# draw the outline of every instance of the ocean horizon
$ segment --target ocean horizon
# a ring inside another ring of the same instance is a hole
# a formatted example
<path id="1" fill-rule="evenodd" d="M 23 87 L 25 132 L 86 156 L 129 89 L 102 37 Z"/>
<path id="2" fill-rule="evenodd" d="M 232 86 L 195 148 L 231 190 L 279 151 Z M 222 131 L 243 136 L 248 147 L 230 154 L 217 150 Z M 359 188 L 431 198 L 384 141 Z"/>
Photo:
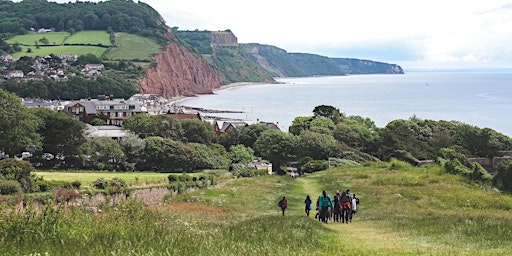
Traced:
<path id="1" fill-rule="evenodd" d="M 244 113 L 231 113 L 207 114 L 220 117 L 240 119 L 252 123 L 260 121 L 277 123 L 280 130 L 287 131 L 296 116 L 312 116 L 314 107 L 321 105 L 330 105 L 337 108 L 347 116 L 360 116 L 371 119 L 379 127 L 383 128 L 391 121 L 399 119 L 408 119 L 413 116 L 421 119 L 436 120 L 458 121 L 482 128 L 490 128 L 508 136 L 512 136 L 512 121 L 509 117 L 512 107 L 512 73 L 500 71 L 492 72 L 467 72 L 410 71 L 400 75 L 359 75 L 294 78 L 275 78 L 280 84 L 252 84 L 227 88 L 216 91 L 215 94 L 187 98 L 177 101 L 178 105 L 220 110 L 239 111 Z"/>

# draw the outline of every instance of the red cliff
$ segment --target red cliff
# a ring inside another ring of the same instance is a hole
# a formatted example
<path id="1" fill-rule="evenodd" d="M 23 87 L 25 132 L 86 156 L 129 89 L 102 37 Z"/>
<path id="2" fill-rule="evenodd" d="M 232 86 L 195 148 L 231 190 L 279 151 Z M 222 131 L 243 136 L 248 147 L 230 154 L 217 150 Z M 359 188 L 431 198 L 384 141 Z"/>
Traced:
<path id="1" fill-rule="evenodd" d="M 165 51 L 154 56 L 157 65 L 148 69 L 146 76 L 139 80 L 139 84 L 141 93 L 152 94 L 158 94 L 168 99 L 180 96 L 192 96 L 198 94 L 209 94 L 213 93 L 213 89 L 219 88 L 224 78 L 216 72 L 214 68 L 203 59 L 197 55 L 190 52 L 183 46 L 172 43 L 167 46 Z"/>

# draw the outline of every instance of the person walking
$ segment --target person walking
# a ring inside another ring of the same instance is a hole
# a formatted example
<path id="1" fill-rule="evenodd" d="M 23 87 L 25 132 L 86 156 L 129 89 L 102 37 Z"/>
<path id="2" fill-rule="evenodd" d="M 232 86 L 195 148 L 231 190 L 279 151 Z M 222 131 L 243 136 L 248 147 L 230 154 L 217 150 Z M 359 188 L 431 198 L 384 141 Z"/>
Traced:
<path id="1" fill-rule="evenodd" d="M 351 222 L 353 217 L 357 212 L 357 205 L 358 199 L 356 198 L 356 194 L 353 194 L 352 200 L 351 203 L 352 204 L 350 217 L 350 222 Z"/>
<path id="2" fill-rule="evenodd" d="M 282 210 L 282 214 L 283 216 L 285 215 L 285 211 L 287 207 L 287 200 L 285 196 L 283 196 L 283 198 L 279 201 L 278 205 L 281 209 Z"/>
<path id="3" fill-rule="evenodd" d="M 348 224 L 350 216 L 351 208 L 351 201 L 349 195 L 344 191 L 341 196 L 340 202 L 342 206 L 341 215 L 341 219 L 342 223 L 346 223 Z"/>
<path id="4" fill-rule="evenodd" d="M 330 209 L 332 205 L 332 201 L 329 195 L 328 196 L 325 190 L 324 190 L 318 200 L 319 202 L 320 217 L 323 222 L 327 224 L 328 220 Z"/>
<path id="5" fill-rule="evenodd" d="M 312 202 L 309 195 L 308 194 L 305 200 L 304 199 L 305 207 L 305 213 L 306 213 L 308 217 L 310 213 L 310 212 L 312 209 Z"/>

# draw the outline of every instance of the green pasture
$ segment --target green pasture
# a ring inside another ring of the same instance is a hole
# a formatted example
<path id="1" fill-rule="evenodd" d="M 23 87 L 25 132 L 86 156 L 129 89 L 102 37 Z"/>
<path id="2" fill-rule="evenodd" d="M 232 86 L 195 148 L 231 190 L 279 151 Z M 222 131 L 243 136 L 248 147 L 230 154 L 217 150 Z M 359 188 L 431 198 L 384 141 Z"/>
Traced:
<path id="1" fill-rule="evenodd" d="M 81 31 L 74 34 L 67 38 L 64 43 L 69 44 L 86 44 L 97 45 L 110 46 L 112 45 L 110 41 L 110 34 L 106 31 L 101 31 L 92 30 L 88 31 Z"/>
<path id="2" fill-rule="evenodd" d="M 12 56 L 15 57 L 29 56 L 33 57 L 42 56 L 46 56 L 50 54 L 60 55 L 61 54 L 75 54 L 79 56 L 87 54 L 93 54 L 100 58 L 107 49 L 102 47 L 94 46 L 40 46 L 39 48 L 33 47 L 22 46 L 22 52 L 13 53 Z M 27 52 L 28 47 L 33 51 Z"/>
<path id="3" fill-rule="evenodd" d="M 103 177 L 108 180 L 110 180 L 113 178 L 119 178 L 124 180 L 128 184 L 155 183 L 168 182 L 167 176 L 168 178 L 169 174 L 167 173 L 133 172 L 128 173 L 126 172 L 59 172 L 55 172 L 51 171 L 49 172 L 39 171 L 34 173 L 36 176 L 41 177 L 45 180 L 56 181 L 68 181 L 66 182 L 80 181 L 81 184 L 86 185 L 86 184 L 90 185 L 99 178 Z"/>
<path id="4" fill-rule="evenodd" d="M 117 47 L 110 48 L 108 52 L 105 54 L 108 59 L 115 60 L 145 60 L 150 61 L 152 56 L 155 54 L 162 52 L 161 46 L 151 39 L 137 35 L 126 33 L 120 32 L 122 33 L 115 33 Z"/>
<path id="5" fill-rule="evenodd" d="M 167 197 L 166 201 L 152 205 L 143 205 L 134 200 L 113 207 L 108 204 L 97 205 L 104 211 L 95 216 L 78 207 L 70 206 L 55 207 L 51 205 L 38 210 L 45 214 L 38 214 L 29 207 L 25 212 L 10 213 L 8 207 L 0 207 L 0 255 L 115 255 L 509 255 L 512 250 L 512 196 L 501 193 L 484 184 L 471 183 L 460 177 L 446 174 L 438 165 L 413 167 L 406 164 L 375 163 L 364 165 L 340 167 L 293 179 L 288 176 L 266 176 L 225 180 L 213 187 Z M 315 210 L 308 218 L 304 212 L 304 197 L 309 194 L 314 202 L 324 189 L 333 197 L 335 191 L 349 189 L 361 199 L 357 213 L 351 223 L 345 224 L 330 222 L 326 224 L 314 219 Z M 284 195 L 289 199 L 285 216 L 281 216 L 277 203 Z"/>
<path id="6" fill-rule="evenodd" d="M 18 43 L 22 45 L 27 45 L 35 47 L 36 41 L 38 44 L 42 44 L 38 41 L 43 38 L 44 38 L 48 39 L 49 43 L 55 45 L 59 45 L 63 44 L 67 37 L 71 35 L 67 32 L 50 32 L 48 33 L 31 33 L 23 35 L 18 35 L 5 41 L 8 42 L 6 43 L 13 44 Z"/>
<path id="7" fill-rule="evenodd" d="M 148 66 L 152 56 L 162 51 L 162 47 L 152 39 L 128 33 L 116 33 L 116 47 L 112 47 L 110 40 L 110 35 L 105 31 L 81 31 L 72 35 L 66 32 L 34 33 L 16 36 L 6 41 L 10 44 L 19 43 L 23 51 L 17 53 L 11 54 L 15 57 L 29 56 L 33 57 L 40 56 L 46 56 L 50 54 L 75 54 L 79 56 L 91 53 L 98 57 L 105 55 L 109 60 L 134 60 L 147 61 L 143 63 Z M 52 44 L 56 46 L 42 46 L 36 47 L 35 42 L 44 37 Z M 95 46 L 94 45 L 110 46 L 108 48 Z M 83 44 L 73 46 L 62 44 Z M 26 52 L 30 48 L 32 52 Z"/>

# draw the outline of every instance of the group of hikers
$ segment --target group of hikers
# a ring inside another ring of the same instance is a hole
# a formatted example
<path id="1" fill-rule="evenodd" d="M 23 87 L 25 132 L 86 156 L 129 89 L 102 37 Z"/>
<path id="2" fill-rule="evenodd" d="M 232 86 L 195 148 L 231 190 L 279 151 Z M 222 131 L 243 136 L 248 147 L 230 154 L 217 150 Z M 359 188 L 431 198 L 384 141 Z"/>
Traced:
<path id="1" fill-rule="evenodd" d="M 314 217 L 325 223 L 331 220 L 335 222 L 347 223 L 351 222 L 353 217 L 357 212 L 357 206 L 359 203 L 359 198 L 356 197 L 356 194 L 351 195 L 349 189 L 342 192 L 336 191 L 334 198 L 327 194 L 325 190 L 322 193 L 318 198 L 316 202 L 316 215 Z M 312 203 L 313 203 L 309 195 L 307 195 L 304 201 L 306 215 L 309 216 L 313 208 Z M 282 211 L 283 217 L 288 203 L 286 197 L 283 197 L 278 204 Z"/>

